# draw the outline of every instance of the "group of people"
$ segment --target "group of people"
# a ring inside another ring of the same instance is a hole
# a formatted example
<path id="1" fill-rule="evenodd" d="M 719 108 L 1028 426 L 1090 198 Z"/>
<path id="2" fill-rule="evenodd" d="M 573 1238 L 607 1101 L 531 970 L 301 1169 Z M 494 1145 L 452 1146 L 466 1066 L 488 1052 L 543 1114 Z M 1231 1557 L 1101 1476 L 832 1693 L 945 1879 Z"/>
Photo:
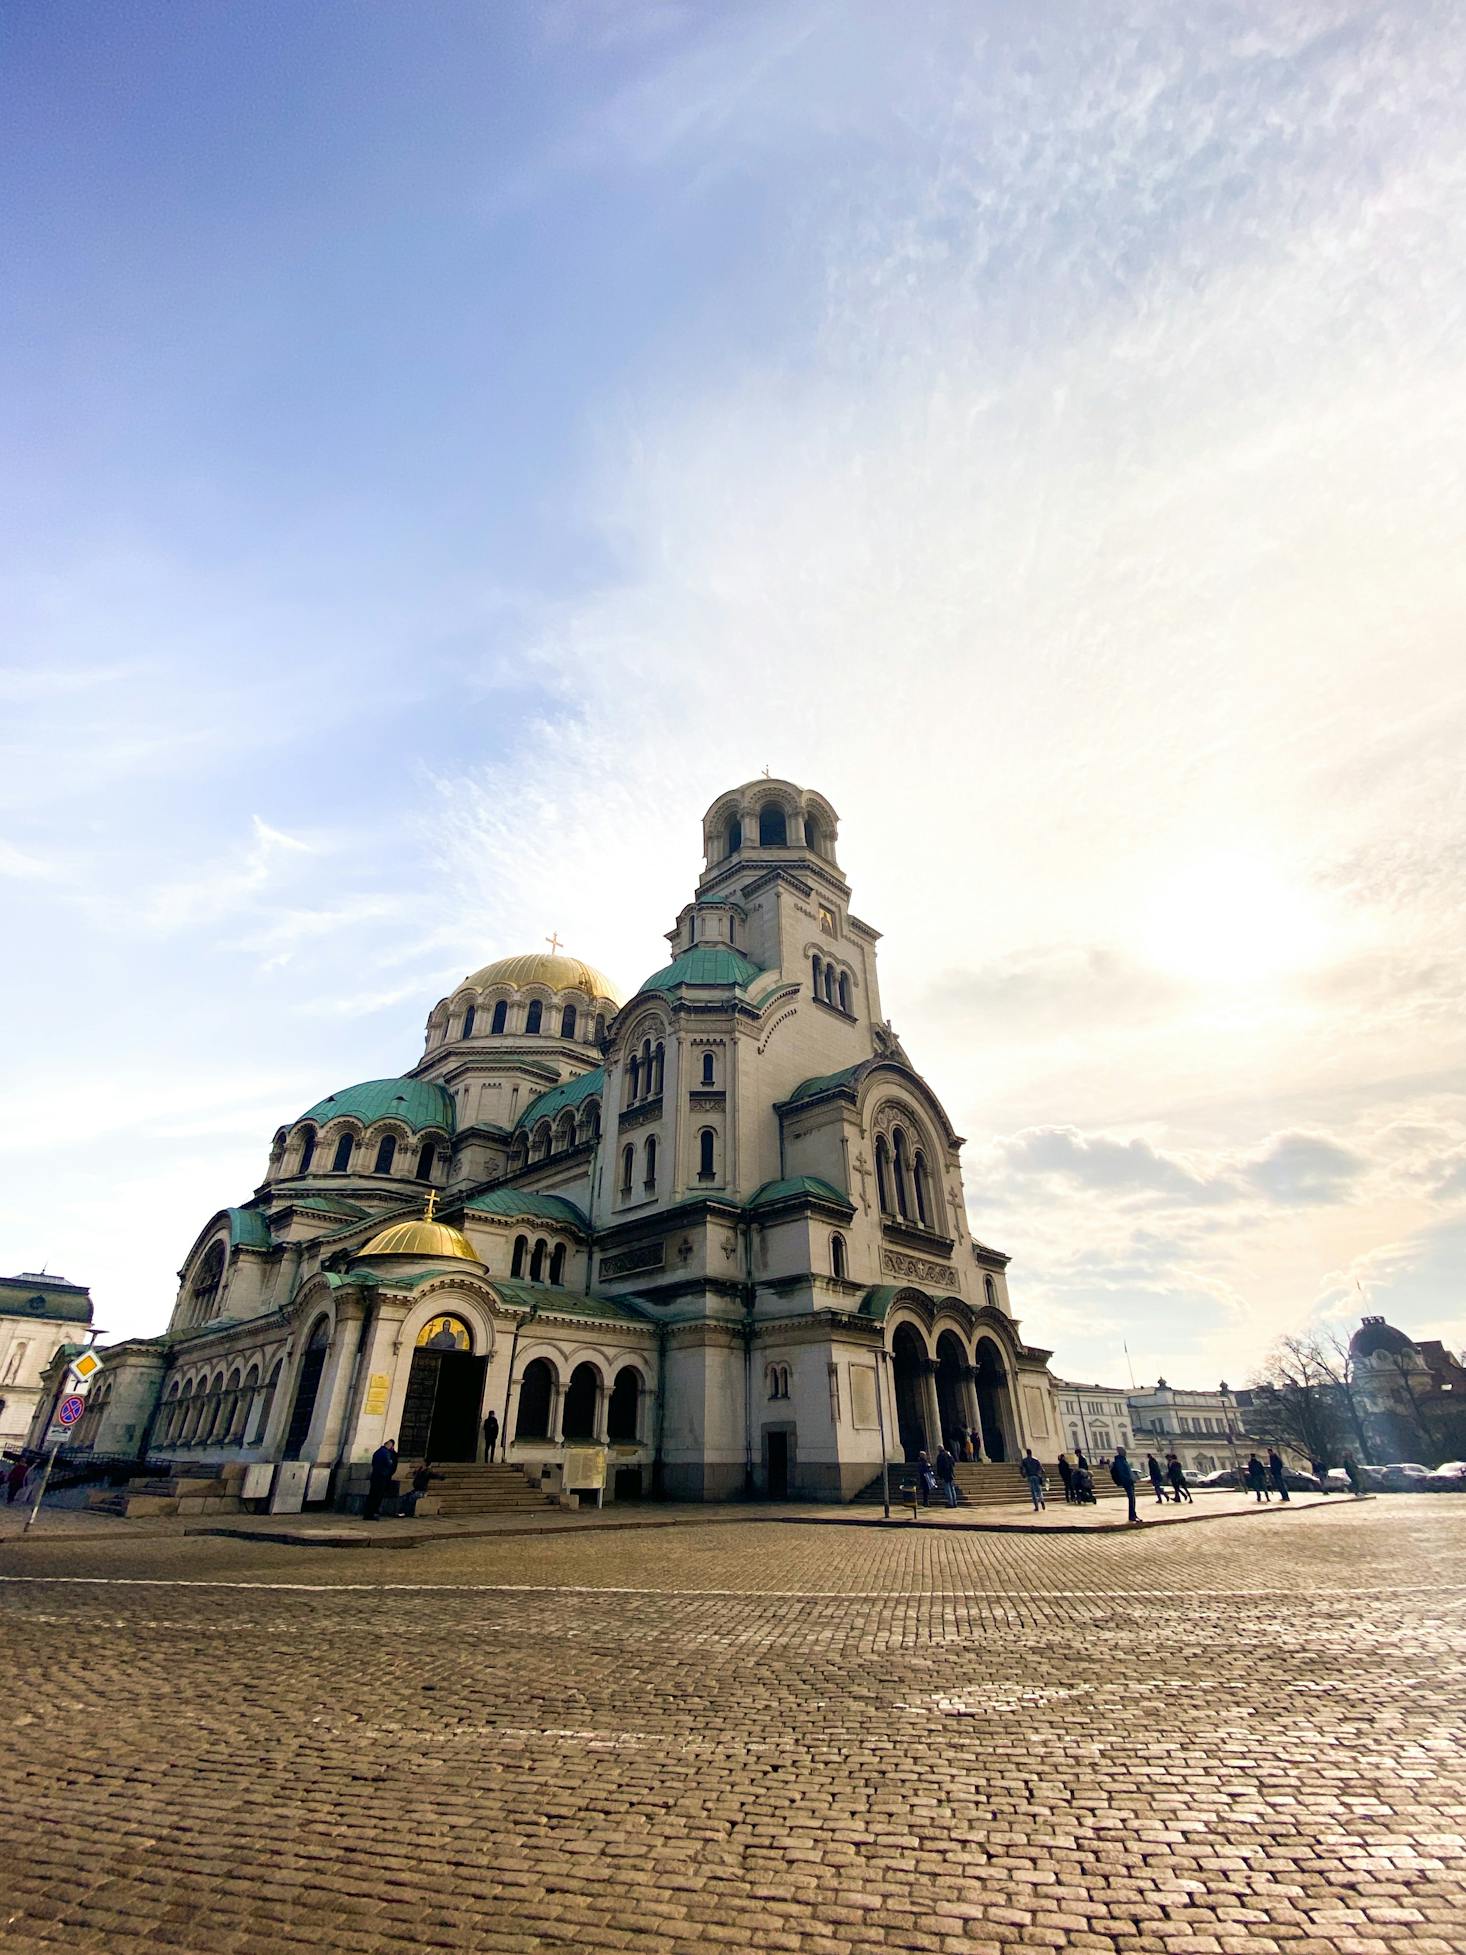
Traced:
<path id="1" fill-rule="evenodd" d="M 388 1496 L 396 1491 L 398 1456 L 395 1439 L 389 1439 L 372 1454 L 368 1491 L 363 1513 L 365 1520 L 379 1520 L 382 1516 L 382 1508 Z M 399 1496 L 398 1518 L 414 1518 L 418 1502 L 429 1490 L 432 1481 L 444 1476 L 433 1471 L 430 1462 L 425 1461 L 414 1471 L 409 1491 Z"/>

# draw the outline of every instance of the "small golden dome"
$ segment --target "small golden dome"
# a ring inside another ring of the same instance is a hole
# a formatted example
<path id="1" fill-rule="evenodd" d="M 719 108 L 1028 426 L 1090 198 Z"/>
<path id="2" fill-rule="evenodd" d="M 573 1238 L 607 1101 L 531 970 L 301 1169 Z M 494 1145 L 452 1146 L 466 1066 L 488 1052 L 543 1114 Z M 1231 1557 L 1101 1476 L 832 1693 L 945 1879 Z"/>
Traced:
<path id="1" fill-rule="evenodd" d="M 424 1258 L 457 1258 L 477 1263 L 480 1259 L 465 1235 L 458 1230 L 434 1219 L 436 1190 L 429 1192 L 425 1214 L 390 1226 L 371 1239 L 360 1253 L 365 1256 L 384 1255 L 406 1255 Z"/>
<path id="2" fill-rule="evenodd" d="M 622 1001 L 619 989 L 605 974 L 577 958 L 550 953 L 530 953 L 500 959 L 471 974 L 464 982 L 475 989 L 501 984 L 520 989 L 537 984 L 555 992 L 578 990 L 593 998 L 603 998 L 618 1004 Z"/>

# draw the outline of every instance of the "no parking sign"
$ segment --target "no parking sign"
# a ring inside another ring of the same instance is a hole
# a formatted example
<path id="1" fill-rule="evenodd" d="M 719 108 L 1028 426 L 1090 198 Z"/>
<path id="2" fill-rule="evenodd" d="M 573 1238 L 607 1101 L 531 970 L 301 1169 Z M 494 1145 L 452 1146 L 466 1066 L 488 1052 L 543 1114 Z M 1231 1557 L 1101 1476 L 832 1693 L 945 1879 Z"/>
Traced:
<path id="1" fill-rule="evenodd" d="M 85 1410 L 85 1398 L 76 1394 L 69 1394 L 61 1400 L 56 1413 L 56 1422 L 64 1428 L 69 1428 L 80 1420 Z"/>

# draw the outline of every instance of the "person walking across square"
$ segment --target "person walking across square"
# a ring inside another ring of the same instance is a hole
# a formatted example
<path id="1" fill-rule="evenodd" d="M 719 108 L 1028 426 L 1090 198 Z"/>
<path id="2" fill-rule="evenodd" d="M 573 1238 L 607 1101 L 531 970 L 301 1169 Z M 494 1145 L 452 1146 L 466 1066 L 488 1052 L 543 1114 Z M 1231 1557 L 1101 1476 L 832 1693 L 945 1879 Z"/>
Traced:
<path id="1" fill-rule="evenodd" d="M 1246 1470 L 1246 1484 L 1254 1492 L 1258 1504 L 1269 1502 L 1271 1497 L 1267 1470 L 1254 1452 L 1249 1458 Z"/>
<path id="2" fill-rule="evenodd" d="M 1275 1489 L 1286 1504 L 1290 1499 L 1286 1481 L 1286 1466 L 1276 1448 L 1269 1448 L 1267 1463 L 1269 1476 Z"/>
<path id="3" fill-rule="evenodd" d="M 1124 1448 L 1120 1446 L 1109 1466 L 1111 1480 L 1125 1492 L 1128 1505 L 1128 1524 L 1133 1525 L 1145 1524 L 1137 1512 L 1135 1495 L 1136 1479 L 1133 1467 L 1129 1461 Z"/>
<path id="4" fill-rule="evenodd" d="M 1043 1510 L 1046 1506 L 1046 1481 L 1043 1465 L 1033 1454 L 1030 1447 L 1025 1453 L 1020 1463 L 1020 1469 L 1027 1481 L 1034 1511 Z"/>
<path id="5" fill-rule="evenodd" d="M 955 1471 L 956 1464 L 954 1455 L 945 1443 L 939 1450 L 936 1461 L 936 1473 L 947 1506 L 955 1508 L 958 1504 Z"/>
<path id="6" fill-rule="evenodd" d="M 1154 1454 L 1149 1453 L 1146 1460 L 1147 1471 L 1157 1502 L 1164 1505 L 1167 1497 L 1164 1488 L 1164 1474 L 1160 1462 Z"/>
<path id="7" fill-rule="evenodd" d="M 1192 1503 L 1192 1498 L 1182 1465 L 1177 1454 L 1173 1451 L 1168 1454 L 1166 1470 L 1175 1501 L 1180 1502 Z"/>
<path id="8" fill-rule="evenodd" d="M 372 1454 L 368 1492 L 363 1517 L 368 1520 L 380 1520 L 383 1502 L 394 1484 L 398 1458 L 394 1439 L 388 1439 Z"/>

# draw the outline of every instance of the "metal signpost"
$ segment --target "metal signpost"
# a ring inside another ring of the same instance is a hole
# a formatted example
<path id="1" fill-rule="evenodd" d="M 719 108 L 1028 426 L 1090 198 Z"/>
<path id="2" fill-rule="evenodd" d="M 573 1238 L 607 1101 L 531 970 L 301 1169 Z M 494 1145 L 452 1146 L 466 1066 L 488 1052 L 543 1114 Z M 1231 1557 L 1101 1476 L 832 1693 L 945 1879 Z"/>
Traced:
<path id="1" fill-rule="evenodd" d="M 64 1393 L 54 1408 L 51 1424 L 60 1429 L 52 1444 L 39 1480 L 33 1504 L 21 1533 L 29 1532 L 38 1515 L 60 1447 L 83 1415 L 86 1407 L 85 1396 L 75 1391 Z M 88 1382 L 101 1367 L 100 1361 L 88 1350 L 80 1354 L 68 1367 L 68 1374 L 74 1378 Z"/>
<path id="2" fill-rule="evenodd" d="M 885 1352 L 883 1348 L 878 1354 L 876 1378 L 876 1391 L 879 1437 L 881 1453 L 883 1517 L 890 1520 L 890 1483 L 884 1415 L 885 1377 Z"/>

